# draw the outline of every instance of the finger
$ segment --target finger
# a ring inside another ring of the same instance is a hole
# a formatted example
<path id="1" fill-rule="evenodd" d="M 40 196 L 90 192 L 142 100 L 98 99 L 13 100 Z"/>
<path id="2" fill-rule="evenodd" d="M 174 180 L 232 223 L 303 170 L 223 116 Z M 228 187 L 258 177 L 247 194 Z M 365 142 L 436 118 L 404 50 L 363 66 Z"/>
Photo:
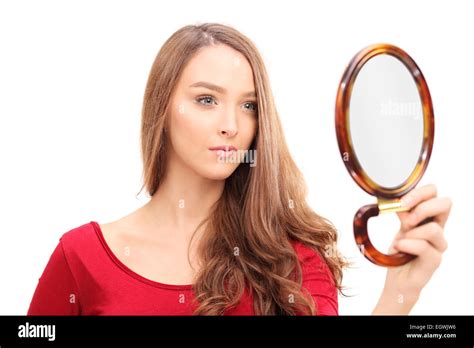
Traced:
<path id="1" fill-rule="evenodd" d="M 403 232 L 409 230 L 413 227 L 410 223 L 408 219 L 410 213 L 406 211 L 399 211 L 401 212 L 397 212 L 398 217 L 400 221 L 400 231 Z"/>
<path id="2" fill-rule="evenodd" d="M 406 231 L 411 229 L 415 227 L 425 219 L 429 217 L 433 217 L 434 221 L 440 224 L 443 229 L 447 220 L 451 209 L 452 203 L 451 199 L 447 197 L 436 197 L 422 202 L 416 206 L 410 211 L 403 214 L 399 214 L 398 216 L 401 222 L 402 227 L 402 231 Z"/>
<path id="3" fill-rule="evenodd" d="M 434 222 L 429 223 L 425 224 L 408 231 L 405 235 L 404 238 L 414 239 L 425 240 L 429 242 L 432 246 L 440 252 L 444 252 L 447 248 L 448 244 L 444 236 L 443 229 L 438 223 Z"/>
<path id="4" fill-rule="evenodd" d="M 418 187 L 414 189 L 402 197 L 401 201 L 404 206 L 411 209 L 421 202 L 427 200 L 431 198 L 436 197 L 437 193 L 437 187 L 433 184 L 429 184 L 424 186 Z"/>
<path id="5" fill-rule="evenodd" d="M 396 212 L 399 218 L 401 223 L 401 231 L 409 230 L 417 224 L 412 224 L 408 219 L 410 212 L 416 205 L 423 201 L 437 196 L 437 187 L 433 184 L 428 184 L 430 185 L 421 186 L 414 189 L 401 197 L 401 202 L 404 207 L 408 208 L 408 211 Z"/>
<path id="6" fill-rule="evenodd" d="M 430 269 L 437 268 L 441 262 L 442 255 L 426 240 L 404 238 L 399 240 L 394 243 L 394 248 L 399 251 L 410 254 L 418 256 L 419 261 L 423 268 Z"/>
<path id="7" fill-rule="evenodd" d="M 436 222 L 442 227 L 444 227 L 448 217 L 451 209 L 452 203 L 451 199 L 447 197 L 437 197 L 423 202 L 414 207 L 407 217 L 408 223 L 415 227 L 419 223 L 425 219 L 429 217 L 433 217 L 435 222 Z"/>

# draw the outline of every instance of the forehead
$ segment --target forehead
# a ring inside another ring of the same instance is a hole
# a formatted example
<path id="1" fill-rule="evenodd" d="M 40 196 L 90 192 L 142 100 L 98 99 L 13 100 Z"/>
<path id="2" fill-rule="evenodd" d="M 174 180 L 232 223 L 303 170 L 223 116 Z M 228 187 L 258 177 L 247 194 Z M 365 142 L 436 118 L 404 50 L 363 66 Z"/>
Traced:
<path id="1" fill-rule="evenodd" d="M 237 93 L 244 91 L 246 92 L 254 90 L 254 80 L 251 66 L 243 54 L 226 45 L 221 44 L 217 45 L 207 46 L 200 49 L 190 60 L 184 69 L 181 78 L 182 83 L 187 86 L 198 81 L 206 81 L 224 87 L 231 93 L 233 91 Z"/>

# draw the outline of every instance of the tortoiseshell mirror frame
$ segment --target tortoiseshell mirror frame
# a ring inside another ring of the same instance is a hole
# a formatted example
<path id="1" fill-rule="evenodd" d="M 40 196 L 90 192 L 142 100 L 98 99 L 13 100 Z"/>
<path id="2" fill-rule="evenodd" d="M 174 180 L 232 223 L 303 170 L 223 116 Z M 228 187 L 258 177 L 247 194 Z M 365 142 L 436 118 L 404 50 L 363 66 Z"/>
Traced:
<path id="1" fill-rule="evenodd" d="M 406 211 L 407 209 L 401 205 L 400 198 L 416 186 L 426 169 L 430 158 L 434 139 L 434 116 L 431 98 L 427 84 L 419 68 L 414 61 L 405 51 L 391 44 L 374 44 L 363 49 L 356 54 L 347 67 L 340 82 L 336 102 L 336 132 L 341 156 L 348 172 L 360 187 L 368 193 L 377 197 L 377 204 L 365 205 L 358 210 L 354 217 L 354 231 L 356 242 L 364 256 L 373 263 L 382 266 L 400 266 L 410 261 L 416 256 L 403 253 L 389 254 L 383 254 L 374 247 L 369 238 L 367 230 L 368 219 L 386 212 Z M 379 54 L 389 54 L 400 60 L 406 67 L 413 77 L 418 89 L 422 104 L 424 129 L 422 147 L 418 161 L 414 169 L 408 178 L 398 186 L 388 188 L 380 186 L 369 177 L 362 168 L 354 151 L 350 135 L 349 120 L 349 108 L 352 89 L 358 73 L 367 61 Z M 421 225 L 433 220 L 429 218 L 418 224 Z"/>

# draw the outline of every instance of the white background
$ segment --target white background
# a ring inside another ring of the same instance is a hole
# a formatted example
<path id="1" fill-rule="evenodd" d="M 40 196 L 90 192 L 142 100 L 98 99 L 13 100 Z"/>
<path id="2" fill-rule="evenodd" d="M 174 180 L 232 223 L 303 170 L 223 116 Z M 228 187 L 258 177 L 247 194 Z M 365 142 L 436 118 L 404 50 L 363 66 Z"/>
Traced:
<path id="1" fill-rule="evenodd" d="M 344 282 L 353 298 L 340 297 L 340 315 L 370 314 L 382 289 L 386 269 L 375 266 L 360 255 L 353 238 L 352 219 L 359 206 L 376 202 L 375 198 L 362 191 L 349 176 L 340 157 L 334 129 L 334 103 L 338 84 L 346 65 L 355 53 L 367 45 L 382 42 L 392 43 L 406 50 L 418 63 L 430 87 L 436 118 L 435 141 L 431 161 L 420 184 L 436 183 L 440 195 L 452 197 L 453 207 L 445 232 L 449 245 L 441 264 L 411 314 L 474 314 L 472 256 L 474 237 L 471 219 L 473 203 L 472 173 L 473 89 L 474 73 L 472 67 L 474 61 L 472 7 L 467 1 L 325 1 L 116 1 L 0 1 L 0 215 L 0 314 L 25 314 L 40 275 L 61 235 L 73 228 L 93 220 L 103 223 L 122 217 L 146 202 L 146 196 L 134 197 L 140 188 L 139 126 L 142 99 L 148 73 L 159 48 L 170 35 L 184 25 L 206 22 L 218 22 L 233 26 L 254 41 L 265 60 L 290 149 L 306 178 L 309 188 L 309 201 L 315 211 L 331 220 L 340 232 L 340 250 L 356 264 L 356 268 L 346 271 Z M 398 218 L 385 215 L 369 225 L 379 243 L 388 243 L 398 228 Z"/>

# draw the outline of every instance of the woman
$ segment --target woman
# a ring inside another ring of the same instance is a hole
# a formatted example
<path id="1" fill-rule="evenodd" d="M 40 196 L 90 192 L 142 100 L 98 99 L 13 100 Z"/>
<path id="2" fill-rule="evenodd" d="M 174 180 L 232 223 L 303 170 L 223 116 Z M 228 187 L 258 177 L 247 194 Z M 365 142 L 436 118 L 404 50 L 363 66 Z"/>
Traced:
<path id="1" fill-rule="evenodd" d="M 92 221 L 63 234 L 41 277 L 27 314 L 55 314 L 224 315 L 293 315 L 300 314 L 337 315 L 343 270 L 347 263 L 336 253 L 326 253 L 326 249 L 337 242 L 337 231 L 331 223 L 314 212 L 306 203 L 306 187 L 302 176 L 289 153 L 275 107 L 264 64 L 254 44 L 235 29 L 223 25 L 207 24 L 182 27 L 167 40 L 156 57 L 147 82 L 142 113 L 141 142 L 144 186 L 151 198 L 143 207 L 116 221 L 104 224 Z M 412 190 L 403 200 L 413 211 L 400 213 L 401 227 L 392 248 L 417 255 L 416 259 L 405 266 L 389 269 L 384 289 L 373 314 L 408 313 L 439 263 L 447 245 L 442 232 L 451 206 L 450 199 L 437 198 L 435 186 L 430 185 Z M 413 228 L 427 216 L 434 216 L 435 222 Z"/>

